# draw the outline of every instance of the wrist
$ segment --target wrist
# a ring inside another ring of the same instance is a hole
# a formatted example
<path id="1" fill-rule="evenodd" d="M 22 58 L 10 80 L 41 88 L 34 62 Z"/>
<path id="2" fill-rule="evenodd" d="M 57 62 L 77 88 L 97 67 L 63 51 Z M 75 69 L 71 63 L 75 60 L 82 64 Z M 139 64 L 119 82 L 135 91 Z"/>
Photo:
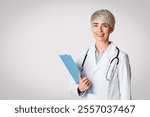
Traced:
<path id="1" fill-rule="evenodd" d="M 78 94 L 82 93 L 82 92 L 79 87 L 77 88 Z"/>

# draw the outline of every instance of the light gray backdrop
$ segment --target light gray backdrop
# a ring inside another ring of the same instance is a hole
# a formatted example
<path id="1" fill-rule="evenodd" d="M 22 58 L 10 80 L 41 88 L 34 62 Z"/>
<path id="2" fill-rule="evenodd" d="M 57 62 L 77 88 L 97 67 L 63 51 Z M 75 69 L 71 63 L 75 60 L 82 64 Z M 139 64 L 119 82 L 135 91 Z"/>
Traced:
<path id="1" fill-rule="evenodd" d="M 90 27 L 90 16 L 96 10 L 105 8 L 110 10 L 116 16 L 116 28 L 110 38 L 120 49 L 128 53 L 130 60 L 132 71 L 132 91 L 133 99 L 150 99 L 150 61 L 150 37 L 149 39 L 150 31 L 150 4 L 149 0 L 0 0 L 0 99 L 80 99 L 71 95 L 68 89 L 68 79 L 69 74 L 64 65 L 58 56 L 60 54 L 69 53 L 75 57 L 80 52 L 88 48 L 92 44 L 94 43 Z"/>

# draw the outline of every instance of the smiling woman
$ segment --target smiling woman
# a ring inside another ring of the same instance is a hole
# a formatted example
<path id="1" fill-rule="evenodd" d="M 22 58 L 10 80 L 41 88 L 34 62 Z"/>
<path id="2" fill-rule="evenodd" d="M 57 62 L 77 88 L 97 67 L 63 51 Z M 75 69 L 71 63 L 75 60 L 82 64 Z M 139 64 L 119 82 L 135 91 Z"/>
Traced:
<path id="1" fill-rule="evenodd" d="M 89 49 L 83 72 L 87 70 L 87 66 L 93 70 L 92 73 L 96 73 L 95 64 L 97 64 L 95 61 L 102 63 L 103 56 L 107 50 L 103 52 L 99 52 L 98 48 L 95 48 L 96 41 L 92 34 L 91 16 L 96 10 L 106 8 L 114 14 L 116 22 L 114 30 L 109 36 L 109 40 L 114 42 L 118 46 L 120 50 L 124 50 L 129 55 L 132 68 L 132 99 L 150 99 L 150 94 L 145 90 L 150 89 L 150 66 L 149 64 L 150 56 L 149 52 L 150 48 L 149 44 L 150 44 L 149 34 L 150 28 L 150 13 L 149 0 L 72 0 L 1 0 L 0 3 L 0 72 L 0 99 L 10 100 L 14 100 L 18 99 L 23 100 L 29 99 L 33 100 L 35 99 L 40 100 L 63 99 L 82 99 L 82 97 L 70 95 L 68 88 L 70 78 L 63 64 L 58 55 L 64 53 L 71 54 L 74 59 L 78 56 L 84 58 L 86 52 L 90 45 L 94 43 L 94 53 L 91 57 Z M 106 16 L 98 14 L 94 19 L 102 19 L 108 26 L 113 24 L 109 18 L 106 20 Z M 88 79 L 92 78 L 91 85 L 93 92 L 95 87 L 94 83 L 98 83 L 94 75 L 90 77 L 86 72 Z M 85 49 L 85 53 L 79 55 L 77 54 Z M 101 33 L 97 32 L 97 36 L 104 33 L 104 28 Z M 99 92 L 105 88 L 99 87 Z M 119 60 L 119 64 L 121 64 L 121 57 Z M 90 62 L 87 60 L 93 57 Z M 99 60 L 94 60 L 98 58 L 99 55 Z M 120 57 L 121 51 L 118 57 Z M 80 65 L 82 64 L 82 59 Z"/>
<path id="2" fill-rule="evenodd" d="M 93 35 L 96 41 L 95 44 L 90 47 L 87 52 L 80 55 L 78 59 L 77 58 L 77 63 L 78 67 L 83 71 L 82 75 L 80 78 L 80 83 L 76 85 L 74 84 L 71 85 L 71 89 L 73 93 L 79 96 L 81 96 L 85 99 L 108 99 L 112 100 L 116 99 L 118 100 L 127 99 L 131 99 L 131 71 L 129 62 L 128 55 L 120 50 L 112 43 L 114 42 L 109 41 L 109 34 L 113 32 L 115 24 L 115 19 L 113 15 L 109 10 L 103 9 L 104 10 L 99 10 L 94 13 L 91 18 L 91 27 Z M 87 90 L 91 88 L 93 91 L 92 95 L 91 93 L 89 94 Z M 83 69 L 84 66 L 84 71 Z"/>
<path id="3" fill-rule="evenodd" d="M 109 43 L 108 41 L 110 33 L 112 33 L 114 28 L 115 23 L 115 19 L 113 15 L 110 11 L 106 10 L 101 10 L 97 11 L 94 13 L 93 14 L 91 17 L 91 26 L 93 35 L 96 40 L 96 44 L 100 43 L 99 42 L 99 41 L 103 43 L 104 42 Z M 98 49 L 99 51 L 102 49 Z M 108 46 L 107 43 L 106 46 Z M 98 45 L 97 48 L 99 47 Z"/>

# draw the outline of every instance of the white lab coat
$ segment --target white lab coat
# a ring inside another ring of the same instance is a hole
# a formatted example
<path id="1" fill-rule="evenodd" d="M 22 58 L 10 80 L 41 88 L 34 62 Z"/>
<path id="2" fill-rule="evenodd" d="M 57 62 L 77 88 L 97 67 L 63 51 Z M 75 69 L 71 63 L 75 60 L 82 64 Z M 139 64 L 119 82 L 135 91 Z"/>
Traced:
<path id="1" fill-rule="evenodd" d="M 100 59 L 98 63 L 99 64 L 96 64 L 95 55 L 95 44 L 90 47 L 89 50 L 84 66 L 84 75 L 91 81 L 92 85 L 91 89 L 92 89 L 94 93 L 92 94 L 84 92 L 82 95 L 79 95 L 83 98 L 81 99 L 88 99 L 93 100 L 91 99 L 98 100 L 124 100 L 128 99 L 127 100 L 131 99 L 131 71 L 128 56 L 127 54 L 121 51 L 119 53 L 119 63 L 117 67 L 116 71 L 112 79 L 109 82 L 106 78 L 106 74 L 108 70 L 109 65 L 111 60 L 116 56 L 117 52 L 116 46 L 112 43 L 108 46 L 108 47 L 103 55 Z M 78 84 L 74 84 L 76 83 L 74 82 L 70 85 L 70 89 L 73 94 L 79 96 L 77 89 L 78 88 Z M 77 64 L 80 69 L 81 69 L 81 65 L 85 56 L 86 52 L 83 52 L 78 58 L 76 61 Z"/>

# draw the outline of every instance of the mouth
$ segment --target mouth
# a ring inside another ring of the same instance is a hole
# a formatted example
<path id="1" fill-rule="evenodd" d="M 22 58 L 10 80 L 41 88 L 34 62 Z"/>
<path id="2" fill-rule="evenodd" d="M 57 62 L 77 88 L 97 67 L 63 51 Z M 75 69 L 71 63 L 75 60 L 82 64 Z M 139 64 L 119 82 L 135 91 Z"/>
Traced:
<path id="1" fill-rule="evenodd" d="M 105 36 L 104 35 L 103 33 L 97 33 L 96 36 L 101 37 Z"/>

